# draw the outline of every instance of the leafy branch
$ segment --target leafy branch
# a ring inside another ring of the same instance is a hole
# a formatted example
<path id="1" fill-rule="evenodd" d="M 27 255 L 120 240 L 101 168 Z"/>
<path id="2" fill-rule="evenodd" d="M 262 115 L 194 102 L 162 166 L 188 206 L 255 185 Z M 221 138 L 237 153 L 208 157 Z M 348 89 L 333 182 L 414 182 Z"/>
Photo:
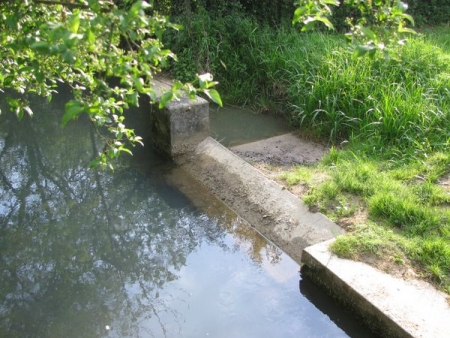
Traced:
<path id="1" fill-rule="evenodd" d="M 348 40 L 354 45 L 354 56 L 358 57 L 366 54 L 372 57 L 380 50 L 386 59 L 389 59 L 389 50 L 391 46 L 405 43 L 407 34 L 415 34 L 415 30 L 408 28 L 408 24 L 414 26 L 414 19 L 407 13 L 408 5 L 400 0 L 343 0 L 343 4 L 347 4 L 357 9 L 359 13 L 358 17 L 349 17 L 345 20 L 349 28 L 347 35 Z M 342 5 L 338 0 L 300 0 L 295 3 L 296 7 L 292 21 L 294 25 L 298 23 L 302 25 L 302 31 L 310 30 L 315 28 L 317 24 L 321 23 L 330 29 L 335 29 L 330 19 L 334 7 Z"/>
<path id="2" fill-rule="evenodd" d="M 157 100 L 153 79 L 166 65 L 169 59 L 177 59 L 172 52 L 164 48 L 161 39 L 165 29 L 179 29 L 165 18 L 152 11 L 152 4 L 145 1 L 136 1 L 126 8 L 121 8 L 110 1 L 84 0 L 73 4 L 46 0 L 23 1 L 16 0 L 5 7 L 0 1 L 0 90 L 9 89 L 20 94 L 7 99 L 10 110 L 16 113 L 19 119 L 26 113 L 32 115 L 32 111 L 23 94 L 34 93 L 51 99 L 58 89 L 59 82 L 71 87 L 73 98 L 66 105 L 66 110 L 62 120 L 63 126 L 83 114 L 87 114 L 97 129 L 106 131 L 106 145 L 103 151 L 91 165 L 111 167 L 111 161 L 123 152 L 130 153 L 133 146 L 142 143 L 142 139 L 126 126 L 124 111 L 131 106 L 138 106 L 140 96 L 146 96 L 154 104 Z M 209 74 L 201 76 L 195 84 L 177 84 L 159 100 L 161 107 L 184 93 L 192 97 L 201 91 L 217 103 L 221 104 L 220 95 L 212 88 L 216 83 Z M 63 12 L 56 4 L 66 7 Z"/>

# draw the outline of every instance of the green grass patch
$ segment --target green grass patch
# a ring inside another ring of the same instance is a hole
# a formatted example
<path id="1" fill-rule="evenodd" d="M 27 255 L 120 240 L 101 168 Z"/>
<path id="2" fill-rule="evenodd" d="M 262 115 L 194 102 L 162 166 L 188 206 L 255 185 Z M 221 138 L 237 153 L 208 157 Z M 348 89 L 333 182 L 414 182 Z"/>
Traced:
<path id="1" fill-rule="evenodd" d="M 282 179 L 288 186 L 292 186 L 298 184 L 302 184 L 306 186 L 308 186 L 313 182 L 311 182 L 314 176 L 314 172 L 311 167 L 298 166 L 294 170 L 287 172 L 285 172 L 280 175 L 280 179 Z"/>
<path id="2" fill-rule="evenodd" d="M 404 266 L 411 266 L 416 272 L 420 276 L 431 281 L 445 292 L 450 293 L 450 285 L 448 273 L 450 269 L 450 249 L 448 240 L 435 236 L 417 237 L 405 236 L 401 233 L 394 231 L 388 226 L 381 226 L 372 222 L 366 224 L 354 226 L 351 233 L 339 236 L 331 246 L 331 250 L 341 257 L 351 259 L 365 260 L 365 256 L 376 256 L 383 262 L 392 263 Z M 392 269 L 392 265 L 388 268 Z"/>
<path id="3" fill-rule="evenodd" d="M 304 201 L 313 208 L 320 210 L 336 221 L 343 217 L 351 217 L 357 209 L 363 208 L 367 211 L 368 219 L 365 224 L 358 224 L 348 233 L 338 238 L 332 248 L 338 255 L 349 258 L 353 258 L 369 253 L 393 261 L 404 257 L 424 276 L 446 291 L 450 292 L 450 188 L 438 183 L 447 179 L 449 166 L 449 155 L 438 151 L 427 158 L 413 158 L 396 163 L 384 155 L 361 153 L 359 145 L 351 145 L 345 150 L 333 149 L 316 168 L 302 167 L 282 176 L 284 180 L 295 178 L 298 173 L 300 177 L 307 177 L 310 187 L 309 191 L 303 197 Z M 314 175 L 321 171 L 321 177 L 327 177 L 326 181 L 314 181 Z"/>
<path id="4" fill-rule="evenodd" d="M 266 111 L 283 114 L 293 126 L 308 130 L 311 134 L 338 143 L 344 140 L 364 142 L 370 139 L 371 150 L 384 153 L 388 147 L 397 149 L 402 156 L 419 156 L 448 148 L 450 140 L 448 129 L 450 122 L 450 58 L 448 38 L 450 27 L 423 30 L 423 34 L 411 38 L 406 45 L 392 51 L 388 63 L 384 59 L 352 58 L 352 52 L 342 35 L 319 33 L 301 33 L 289 25 L 274 28 L 259 24 L 250 17 L 238 12 L 214 18 L 201 11 L 190 18 L 173 19 L 184 24 L 185 28 L 179 33 L 166 36 L 166 44 L 177 53 L 179 61 L 174 63 L 171 67 L 174 77 L 190 81 L 197 73 L 212 72 L 219 83 L 219 89 L 226 103 L 251 105 L 258 112 Z"/>

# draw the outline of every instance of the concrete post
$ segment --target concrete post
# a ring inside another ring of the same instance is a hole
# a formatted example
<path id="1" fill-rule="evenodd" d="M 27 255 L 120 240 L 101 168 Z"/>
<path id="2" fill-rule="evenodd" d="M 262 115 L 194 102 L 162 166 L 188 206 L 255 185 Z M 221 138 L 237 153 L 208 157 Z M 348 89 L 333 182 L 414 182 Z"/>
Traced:
<path id="1" fill-rule="evenodd" d="M 205 100 L 199 97 L 191 101 L 188 97 L 184 97 L 179 100 L 173 101 L 166 105 L 163 109 L 159 109 L 157 105 L 152 106 L 152 141 L 157 150 L 167 155 L 172 158 L 186 153 L 192 150 L 204 139 L 209 135 L 209 103 Z"/>

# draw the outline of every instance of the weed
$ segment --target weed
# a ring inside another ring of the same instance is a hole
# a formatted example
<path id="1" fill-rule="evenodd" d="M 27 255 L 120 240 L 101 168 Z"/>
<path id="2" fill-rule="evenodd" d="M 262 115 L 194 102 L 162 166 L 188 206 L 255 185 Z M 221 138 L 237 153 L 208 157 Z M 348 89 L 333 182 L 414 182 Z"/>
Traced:
<path id="1" fill-rule="evenodd" d="M 307 185 L 309 184 L 313 176 L 311 169 L 307 167 L 300 166 L 295 168 L 293 168 L 295 169 L 289 172 L 284 172 L 281 176 L 280 174 L 280 179 L 282 180 L 289 186 L 295 185 L 301 183 Z"/>

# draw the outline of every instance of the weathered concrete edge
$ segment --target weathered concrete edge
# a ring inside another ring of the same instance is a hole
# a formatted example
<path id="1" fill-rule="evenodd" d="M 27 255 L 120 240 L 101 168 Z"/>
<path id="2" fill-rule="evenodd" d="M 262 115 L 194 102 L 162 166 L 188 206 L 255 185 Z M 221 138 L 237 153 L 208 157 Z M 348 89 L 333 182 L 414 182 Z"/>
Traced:
<path id="1" fill-rule="evenodd" d="M 392 276 L 363 263 L 339 258 L 330 252 L 328 248 L 333 239 L 304 249 L 302 257 L 303 267 L 301 271 L 322 287 L 333 297 L 357 313 L 370 328 L 386 337 L 450 337 L 450 307 L 446 299 L 446 295 L 436 289 L 426 282 L 417 280 L 406 280 Z"/>
<path id="2" fill-rule="evenodd" d="M 258 170 L 213 139 L 208 137 L 197 146 L 194 153 L 175 159 L 182 168 L 186 170 L 196 179 L 201 182 L 217 197 L 225 204 L 248 222 L 257 230 L 275 244 L 280 247 L 295 260 L 300 264 L 302 250 L 306 247 L 330 239 L 343 232 L 341 228 L 320 213 L 312 213 L 304 203 L 287 190 L 268 178 Z"/>

